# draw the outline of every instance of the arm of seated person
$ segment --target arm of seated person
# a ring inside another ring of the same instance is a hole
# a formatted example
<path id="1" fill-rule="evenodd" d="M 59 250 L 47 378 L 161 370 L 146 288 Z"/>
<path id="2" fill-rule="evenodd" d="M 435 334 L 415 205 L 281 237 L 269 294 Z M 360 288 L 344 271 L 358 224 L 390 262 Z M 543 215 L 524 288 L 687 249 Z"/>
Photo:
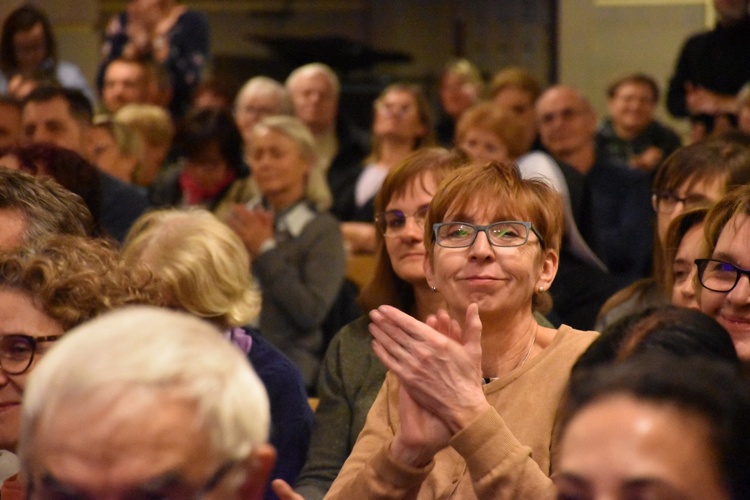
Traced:
<path id="1" fill-rule="evenodd" d="M 376 246 L 376 237 L 374 224 L 363 222 L 343 222 L 340 226 L 347 250 L 351 253 L 374 253 Z"/>

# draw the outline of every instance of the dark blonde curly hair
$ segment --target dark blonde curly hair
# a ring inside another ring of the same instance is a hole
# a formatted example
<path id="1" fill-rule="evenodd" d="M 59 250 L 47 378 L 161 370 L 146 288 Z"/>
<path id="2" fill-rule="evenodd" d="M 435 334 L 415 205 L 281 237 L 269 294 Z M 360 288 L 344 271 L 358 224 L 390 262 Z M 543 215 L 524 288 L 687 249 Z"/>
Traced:
<path id="1" fill-rule="evenodd" d="M 160 300 L 149 271 L 144 267 L 131 263 L 126 264 L 113 244 L 107 240 L 65 235 L 57 235 L 39 240 L 30 245 L 7 252 L 0 253 L 0 288 L 14 290 L 27 294 L 42 312 L 60 324 L 66 331 L 102 313 L 129 304 L 159 304 Z"/>

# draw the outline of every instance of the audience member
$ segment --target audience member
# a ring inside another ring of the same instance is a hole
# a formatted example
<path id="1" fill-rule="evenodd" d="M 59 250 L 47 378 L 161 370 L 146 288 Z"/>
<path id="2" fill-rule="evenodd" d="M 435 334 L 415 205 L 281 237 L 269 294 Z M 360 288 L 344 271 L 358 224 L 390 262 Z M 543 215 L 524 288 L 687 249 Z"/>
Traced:
<path id="1" fill-rule="evenodd" d="M 124 259 L 134 263 L 143 263 L 151 269 L 157 286 L 168 307 L 185 311 L 207 320 L 224 332 L 224 336 L 244 353 L 265 386 L 270 401 L 271 419 L 271 431 L 269 441 L 276 450 L 278 458 L 270 478 L 281 479 L 293 485 L 305 461 L 313 422 L 313 415 L 307 400 L 304 383 L 296 366 L 268 341 L 258 329 L 248 326 L 256 321 L 261 308 L 260 293 L 253 284 L 250 271 L 250 259 L 242 242 L 234 232 L 208 211 L 195 209 L 186 211 L 168 210 L 150 212 L 139 219 L 129 233 L 123 249 Z M 269 484 L 265 498 L 275 498 Z"/>
<path id="2" fill-rule="evenodd" d="M 173 124 L 170 117 L 164 109 L 158 106 L 149 104 L 129 104 L 124 106 L 114 114 L 115 121 L 125 124 L 135 131 L 140 135 L 143 152 L 143 156 L 140 169 L 136 170 L 133 181 L 138 185 L 145 187 L 150 186 L 156 179 L 166 162 L 172 146 L 172 141 L 175 133 Z"/>
<path id="3" fill-rule="evenodd" d="M 275 80 L 264 76 L 256 76 L 245 83 L 237 94 L 234 104 L 234 111 L 235 119 L 243 140 L 246 164 L 250 164 L 250 140 L 252 136 L 254 126 L 264 118 L 271 116 L 292 114 L 292 107 L 289 95 L 285 87 Z"/>
<path id="4" fill-rule="evenodd" d="M 597 155 L 613 158 L 628 163 L 631 167 L 651 172 L 667 157 L 675 150 L 681 146 L 681 139 L 673 130 L 658 122 L 653 114 L 659 101 L 659 88 L 656 82 L 651 76 L 641 73 L 635 73 L 617 79 L 607 88 L 609 117 L 600 124 L 596 137 Z"/>
<path id="5" fill-rule="evenodd" d="M 47 142 L 72 151 L 84 158 L 91 158 L 90 138 L 93 115 L 92 107 L 79 91 L 48 87 L 41 87 L 34 91 L 24 100 L 22 118 L 23 132 L 25 140 L 32 143 Z M 99 212 L 91 210 L 96 219 L 108 234 L 119 241 L 123 239 L 132 222 L 145 211 L 148 205 L 145 195 L 140 189 L 118 180 L 99 169 L 95 175 L 71 170 L 72 165 L 62 165 L 59 157 L 52 155 L 44 164 L 47 168 L 46 172 L 69 172 L 65 181 L 56 175 L 57 181 L 81 195 L 77 189 L 71 189 L 72 184 L 95 193 L 101 208 Z M 99 186 L 86 186 L 84 181 L 98 182 Z M 81 160 L 73 162 L 83 168 Z M 53 163 L 61 168 L 52 168 Z M 75 178 L 76 173 L 80 174 L 80 178 Z M 40 173 L 45 173 L 44 169 L 40 168 Z M 88 197 L 82 195 L 85 200 L 89 201 Z"/>
<path id="6" fill-rule="evenodd" d="M 343 221 L 342 230 L 349 252 L 373 253 L 375 247 L 374 206 L 375 197 L 388 171 L 404 160 L 408 155 L 421 147 L 434 145 L 434 133 L 431 120 L 429 104 L 420 87 L 406 84 L 392 84 L 384 89 L 374 103 L 374 115 L 372 129 L 372 148 L 370 156 L 364 160 L 364 166 L 356 181 L 346 195 L 346 210 L 338 214 Z"/>
<path id="7" fill-rule="evenodd" d="M 337 296 L 345 275 L 345 256 L 338 225 L 334 217 L 323 211 L 331 202 L 320 169 L 316 166 L 314 140 L 311 133 L 298 119 L 285 116 L 268 117 L 256 125 L 251 140 L 251 170 L 260 194 L 245 206 L 235 205 L 227 219 L 228 225 L 237 232 L 252 257 L 252 269 L 259 282 L 262 292 L 262 307 L 259 324 L 263 335 L 299 366 L 308 391 L 313 390 L 322 354 L 323 342 L 321 327 Z"/>
<path id="8" fill-rule="evenodd" d="M 50 178 L 42 176 L 34 177 L 27 173 L 14 169 L 5 168 L 5 157 L 0 156 L 0 250 L 6 250 L 31 243 L 51 234 L 65 234 L 77 236 L 92 236 L 94 232 L 94 222 L 91 214 L 79 196 L 64 188 Z"/>
<path id="9" fill-rule="evenodd" d="M 481 99 L 483 93 L 484 81 L 478 68 L 467 59 L 457 59 L 447 62 L 440 76 L 439 87 L 441 114 L 435 126 L 437 141 L 446 148 L 454 145 L 455 127 L 456 123 L 463 113 Z"/>
<path id="10" fill-rule="evenodd" d="M 592 329 L 598 312 L 605 300 L 617 290 L 614 279 L 608 274 L 606 268 L 588 245 L 579 231 L 573 214 L 568 186 L 560 168 L 547 154 L 540 151 L 528 151 L 531 146 L 529 135 L 525 133 L 524 119 L 491 101 L 477 105 L 467 110 L 458 122 L 456 141 L 458 147 L 474 158 L 484 161 L 514 161 L 518 166 L 524 178 L 545 178 L 563 197 L 565 225 L 560 253 L 560 265 L 557 276 L 550 289 L 553 299 L 553 308 L 548 316 L 555 325 L 565 324 L 575 328 Z"/>
<path id="11" fill-rule="evenodd" d="M 750 414 L 750 388 L 746 380 L 738 375 L 736 368 L 723 362 L 700 359 L 685 359 L 662 355 L 636 358 L 614 366 L 606 366 L 586 375 L 572 391 L 566 405 L 554 482 L 557 488 L 557 498 L 670 498 L 732 500 L 750 498 L 750 481 L 747 471 L 750 466 L 750 428 L 746 425 Z"/>
<path id="12" fill-rule="evenodd" d="M 649 179 L 644 173 L 630 169 L 626 165 L 597 156 L 594 140 L 596 125 L 596 116 L 589 102 L 576 90 L 570 87 L 559 85 L 550 88 L 538 99 L 536 109 L 539 122 L 541 140 L 544 146 L 557 161 L 567 163 L 577 171 L 578 179 L 567 177 L 568 185 L 581 182 L 584 187 L 584 204 L 582 208 L 587 220 L 577 220 L 579 227 L 591 226 L 587 241 L 621 285 L 625 285 L 649 274 L 651 265 L 652 233 L 652 215 L 649 208 Z M 634 241 L 633 234 L 640 234 Z"/>
<path id="13" fill-rule="evenodd" d="M 510 66 L 501 70 L 494 75 L 489 85 L 488 98 L 502 108 L 514 114 L 523 126 L 527 142 L 532 145 L 528 149 L 536 150 L 541 149 L 537 134 L 537 127 L 535 111 L 535 104 L 542 92 L 542 86 L 538 79 L 529 71 L 521 67 Z"/>
<path id="14" fill-rule="evenodd" d="M 191 109 L 210 107 L 217 107 L 228 111 L 232 111 L 232 105 L 236 90 L 230 79 L 214 75 L 204 80 L 198 85 L 193 93 L 191 104 Z"/>
<path id="15" fill-rule="evenodd" d="M 671 303 L 677 306 L 694 309 L 699 309 L 696 294 L 697 274 L 697 268 L 693 261 L 702 256 L 704 221 L 709 209 L 708 205 L 687 210 L 674 218 L 668 228 L 665 240 L 665 285 L 664 289 L 670 296 Z"/>
<path id="16" fill-rule="evenodd" d="M 691 143 L 706 137 L 710 132 L 724 132 L 735 124 L 736 102 L 735 96 L 742 86 L 750 80 L 750 67 L 746 63 L 750 55 L 750 19 L 747 0 L 713 0 L 717 15 L 717 24 L 713 30 L 691 36 L 683 45 L 670 81 L 667 98 L 667 107 L 674 117 L 690 117 L 692 122 Z"/>
<path id="17" fill-rule="evenodd" d="M 204 13 L 188 9 L 176 0 L 133 0 L 128 3 L 127 10 L 116 15 L 110 20 L 105 33 L 106 38 L 102 51 L 103 56 L 99 69 L 97 81 L 100 90 L 103 85 L 104 74 L 110 62 L 118 58 L 151 60 L 166 71 L 172 86 L 172 92 L 169 109 L 174 119 L 180 119 L 188 110 L 194 90 L 201 81 L 202 73 L 209 57 L 209 25 Z"/>
<path id="18" fill-rule="evenodd" d="M 714 203 L 733 187 L 750 182 L 750 149 L 730 139 L 715 138 L 680 148 L 662 163 L 655 173 L 652 198 L 652 205 L 656 213 L 656 221 L 653 256 L 654 268 L 651 276 L 636 282 L 613 295 L 602 307 L 597 320 L 597 329 L 601 330 L 617 319 L 631 313 L 669 302 L 671 294 L 667 279 L 668 270 L 673 260 L 665 254 L 664 244 L 669 225 L 674 218 L 687 209 Z"/>
<path id="19" fill-rule="evenodd" d="M 399 308 L 422 321 L 445 305 L 443 298 L 428 286 L 424 273 L 424 221 L 429 203 L 443 177 L 458 166 L 458 158 L 442 149 L 426 148 L 411 155 L 387 175 L 376 199 L 377 250 L 374 276 L 364 287 L 359 299 L 362 309 L 368 311 L 385 304 Z M 371 348 L 372 335 L 368 331 L 369 320 L 365 315 L 341 330 L 332 340 L 325 357 L 318 380 L 317 392 L 320 399 L 315 415 L 316 421 L 309 454 L 302 473 L 296 485 L 296 491 L 307 500 L 322 499 L 336 477 L 354 445 L 385 377 L 386 368 L 377 358 Z"/>
<path id="20" fill-rule="evenodd" d="M 22 136 L 21 113 L 21 105 L 19 101 L 11 97 L 0 95 L 0 148 L 17 145 L 20 141 Z"/>
<path id="21" fill-rule="evenodd" d="M 95 96 L 86 79 L 77 66 L 69 62 L 58 60 L 56 43 L 51 24 L 45 13 L 37 7 L 27 3 L 10 12 L 3 22 L 0 38 L 0 94 L 10 94 L 19 99 L 23 98 L 28 92 L 26 83 L 38 81 L 54 82 L 65 87 L 77 89 L 83 93 L 92 105 L 95 101 Z"/>
<path id="22" fill-rule="evenodd" d="M 0 415 L 0 448 L 13 452 L 17 450 L 21 412 L 21 400 L 29 373 L 46 354 L 52 345 L 70 329 L 110 309 L 133 303 L 153 303 L 156 297 L 148 271 L 141 266 L 124 263 L 115 249 L 106 241 L 66 235 L 54 235 L 32 241 L 30 245 L 0 254 L 0 393 L 5 409 Z M 3 498 L 17 498 L 9 493 L 21 488 L 16 478 L 11 478 L 3 484 L 0 494 Z"/>
<path id="23" fill-rule="evenodd" d="M 311 131 L 315 140 L 315 151 L 318 165 L 325 174 L 333 201 L 331 212 L 341 220 L 346 217 L 348 197 L 361 171 L 360 167 L 369 150 L 366 134 L 355 126 L 344 114 L 339 112 L 340 82 L 334 71 L 327 65 L 320 63 L 311 63 L 295 69 L 286 79 L 286 86 L 292 101 L 295 116 L 301 120 Z"/>
<path id="24" fill-rule="evenodd" d="M 100 115 L 95 118 L 91 132 L 91 158 L 93 163 L 106 173 L 124 182 L 133 184 L 136 174 L 141 168 L 143 153 L 140 137 L 136 132 L 126 125 L 115 120 L 106 115 Z"/>
<path id="25" fill-rule="evenodd" d="M 22 471 L 31 498 L 69 497 L 102 498 L 225 498 L 260 499 L 274 461 L 274 449 L 266 443 L 269 429 L 269 403 L 262 385 L 242 354 L 222 338 L 212 325 L 181 313 L 142 307 L 120 311 L 85 324 L 66 335 L 32 374 L 24 400 L 21 448 Z"/>
<path id="26" fill-rule="evenodd" d="M 744 361 L 750 360 L 750 330 L 748 326 L 750 319 L 750 309 L 747 304 L 750 299 L 750 260 L 748 256 L 748 243 L 750 239 L 750 185 L 746 184 L 731 191 L 714 205 L 706 217 L 704 234 L 706 247 L 704 254 L 707 258 L 696 260 L 698 278 L 701 286 L 698 292 L 698 300 L 701 310 L 714 318 L 729 332 L 739 356 Z"/>
<path id="27" fill-rule="evenodd" d="M 232 116 L 228 111 L 216 108 L 204 108 L 191 111 L 184 119 L 178 128 L 174 141 L 174 149 L 180 159 L 177 165 L 164 171 L 150 188 L 150 200 L 154 206 L 200 206 L 208 209 L 221 218 L 227 214 L 233 204 L 244 203 L 253 198 L 257 191 L 250 177 L 250 172 L 242 157 L 242 139 Z"/>
<path id="28" fill-rule="evenodd" d="M 550 305 L 546 291 L 557 273 L 558 251 L 562 237 L 563 211 L 560 196 L 542 180 L 523 180 L 513 164 L 490 164 L 459 169 L 444 179 L 430 205 L 425 223 L 426 255 L 424 269 L 428 283 L 445 298 L 449 312 L 441 311 L 422 322 L 391 306 L 382 306 L 370 313 L 373 350 L 389 371 L 356 445 L 328 494 L 330 498 L 354 498 L 380 492 L 387 496 L 481 498 L 536 498 L 552 489 L 549 458 L 556 452 L 553 439 L 557 410 L 573 362 L 596 336 L 595 332 L 584 332 L 565 327 L 555 330 L 537 325 L 531 310 Z M 529 408 L 534 408 L 534 418 L 529 418 Z"/>
<path id="29" fill-rule="evenodd" d="M 101 93 L 102 104 L 106 113 L 114 114 L 126 104 L 135 103 L 141 104 L 149 102 L 149 94 L 150 80 L 149 69 L 144 61 L 131 59 L 117 58 L 108 64 L 104 72 Z"/>

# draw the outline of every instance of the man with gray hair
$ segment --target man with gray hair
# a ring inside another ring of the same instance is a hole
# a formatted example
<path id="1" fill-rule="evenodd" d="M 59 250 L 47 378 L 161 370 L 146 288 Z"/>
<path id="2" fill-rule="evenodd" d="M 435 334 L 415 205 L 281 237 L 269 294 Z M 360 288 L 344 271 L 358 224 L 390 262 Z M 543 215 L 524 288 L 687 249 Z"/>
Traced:
<path id="1" fill-rule="evenodd" d="M 267 443 L 270 421 L 269 403 L 263 385 L 241 353 L 208 323 L 188 315 L 162 309 L 140 306 L 109 313 L 70 331 L 45 355 L 30 377 L 24 396 L 19 453 L 29 498 L 76 498 L 99 499 L 165 498 L 250 499 L 261 498 L 275 458 L 274 449 Z"/>
<path id="2" fill-rule="evenodd" d="M 30 242 L 42 236 L 50 234 L 67 234 L 79 236 L 89 236 L 93 234 L 94 226 L 92 215 L 80 197 L 64 188 L 50 178 L 42 176 L 36 177 L 20 171 L 4 168 L 0 162 L 0 249 L 10 249 Z"/>
<path id="3" fill-rule="evenodd" d="M 365 134 L 345 118 L 339 115 L 340 82 L 333 69 L 323 63 L 311 63 L 302 66 L 291 72 L 286 81 L 286 86 L 291 98 L 295 116 L 301 120 L 312 132 L 316 142 L 317 166 L 324 170 L 333 199 L 332 213 L 341 219 L 346 212 L 347 193 L 353 189 L 360 172 L 362 163 L 369 150 L 369 144 Z"/>

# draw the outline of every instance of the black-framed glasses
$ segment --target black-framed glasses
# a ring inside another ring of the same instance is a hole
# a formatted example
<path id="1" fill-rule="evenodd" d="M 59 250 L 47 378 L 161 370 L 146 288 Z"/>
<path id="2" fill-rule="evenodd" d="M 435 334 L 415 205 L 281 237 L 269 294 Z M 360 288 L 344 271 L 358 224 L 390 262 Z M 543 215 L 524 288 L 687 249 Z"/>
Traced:
<path id="1" fill-rule="evenodd" d="M 383 235 L 388 236 L 394 236 L 399 234 L 404 228 L 409 217 L 413 217 L 418 226 L 423 227 L 427 216 L 429 205 L 422 205 L 413 214 L 406 214 L 399 210 L 390 210 L 378 213 L 375 218 L 376 225 Z"/>
<path id="2" fill-rule="evenodd" d="M 744 275 L 750 277 L 750 270 L 741 269 L 730 263 L 715 259 L 695 259 L 695 263 L 698 269 L 698 279 L 702 286 L 707 289 L 716 292 L 725 293 L 731 291 L 736 286 L 739 281 L 740 277 Z"/>
<path id="3" fill-rule="evenodd" d="M 222 464 L 199 489 L 190 491 L 190 487 L 184 483 L 182 478 L 172 472 L 168 473 L 134 489 L 125 496 L 129 500 L 201 500 L 214 490 L 233 468 L 243 461 L 240 460 L 231 460 Z M 31 480 L 27 485 L 27 498 L 34 500 L 87 500 L 88 496 L 65 484 L 48 472 L 41 476 L 38 486 Z"/>
<path id="4" fill-rule="evenodd" d="M 528 241 L 529 233 L 533 232 L 538 239 L 541 247 L 546 248 L 544 239 L 531 222 L 523 221 L 501 221 L 483 226 L 457 221 L 433 224 L 433 231 L 436 243 L 440 246 L 447 248 L 463 248 L 472 246 L 479 232 L 485 232 L 491 245 L 499 247 L 514 247 L 523 245 Z"/>
<path id="5" fill-rule="evenodd" d="M 652 206 L 654 211 L 666 214 L 672 214 L 676 208 L 678 203 L 682 203 L 684 208 L 690 208 L 695 207 L 709 203 L 710 201 L 706 196 L 699 194 L 690 194 L 683 198 L 682 198 L 671 192 L 652 193 Z"/>
<path id="6" fill-rule="evenodd" d="M 38 337 L 34 337 L 22 334 L 0 335 L 0 367 L 6 374 L 15 375 L 19 375 L 28 370 L 32 363 L 39 343 L 44 342 L 56 341 L 62 337 L 62 335 L 55 335 Z"/>

